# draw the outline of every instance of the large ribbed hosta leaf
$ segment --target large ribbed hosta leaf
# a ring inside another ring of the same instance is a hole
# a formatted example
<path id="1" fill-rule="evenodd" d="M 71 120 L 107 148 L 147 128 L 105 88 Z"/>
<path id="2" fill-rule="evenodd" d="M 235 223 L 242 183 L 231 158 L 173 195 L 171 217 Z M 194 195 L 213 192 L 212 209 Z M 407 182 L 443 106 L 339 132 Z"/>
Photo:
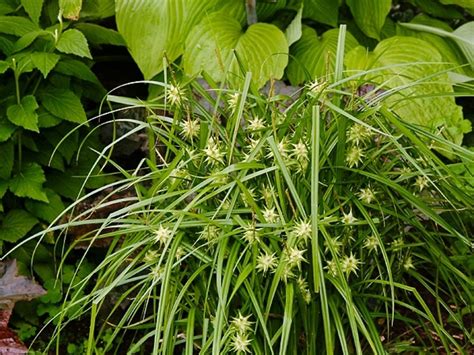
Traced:
<path id="1" fill-rule="evenodd" d="M 347 3 L 359 28 L 369 37 L 377 39 L 380 39 L 380 34 L 387 16 L 390 11 L 392 0 L 347 0 Z"/>
<path id="2" fill-rule="evenodd" d="M 411 37 L 396 36 L 380 42 L 372 53 L 368 53 L 363 47 L 357 47 L 347 54 L 345 63 L 348 70 L 364 70 L 378 68 L 384 68 L 377 72 L 367 75 L 361 79 L 365 82 L 372 82 L 381 86 L 381 92 L 385 91 L 383 102 L 387 105 L 405 121 L 429 128 L 434 132 L 438 132 L 453 142 L 458 144 L 462 142 L 463 134 L 471 130 L 469 121 L 463 119 L 462 108 L 456 105 L 453 95 L 453 88 L 446 73 L 447 65 L 443 63 L 441 54 L 429 43 L 423 40 Z"/>
<path id="3" fill-rule="evenodd" d="M 243 75 L 241 68 L 245 71 L 250 71 L 255 84 L 259 87 L 263 86 L 270 78 L 281 78 L 288 61 L 288 46 L 285 34 L 274 25 L 259 23 L 252 25 L 245 32 L 238 21 L 229 18 L 220 13 L 215 13 L 205 17 L 201 23 L 193 29 L 186 41 L 183 61 L 185 72 L 191 75 L 204 71 L 208 73 L 215 81 L 223 81 L 226 77 L 234 84 L 238 83 Z"/>
<path id="4" fill-rule="evenodd" d="M 163 58 L 166 54 L 168 61 L 173 61 L 182 54 L 184 41 L 193 26 L 201 20 L 204 14 L 216 4 L 217 0 L 204 1 L 200 0 L 116 0 L 116 20 L 119 32 L 123 37 L 132 56 L 146 79 L 150 79 L 163 69 Z"/>
<path id="5" fill-rule="evenodd" d="M 339 32 L 339 29 L 333 29 L 326 32 L 319 38 L 315 30 L 307 26 L 303 26 L 302 35 L 301 39 L 292 46 L 292 50 L 290 62 L 287 69 L 287 75 L 292 85 L 297 85 L 309 80 L 328 76 L 334 72 L 335 62 Z M 357 46 L 358 42 L 350 33 L 346 33 L 345 46 L 346 53 Z"/>

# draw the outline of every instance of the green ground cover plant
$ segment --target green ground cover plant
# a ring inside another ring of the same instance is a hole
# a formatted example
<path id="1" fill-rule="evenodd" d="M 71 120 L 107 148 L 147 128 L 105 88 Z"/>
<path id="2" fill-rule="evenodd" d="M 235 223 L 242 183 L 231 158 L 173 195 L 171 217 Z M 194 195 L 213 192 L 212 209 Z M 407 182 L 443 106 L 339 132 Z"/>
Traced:
<path id="1" fill-rule="evenodd" d="M 0 127 L 7 164 L 0 165 L 3 212 L 0 233 L 7 257 L 17 259 L 21 272 L 38 276 L 49 293 L 34 303 L 16 305 L 13 323 L 23 339 L 32 339 L 34 349 L 64 353 L 203 353 L 309 354 L 356 353 L 468 353 L 473 350 L 473 230 L 474 152 L 462 143 L 473 128 L 459 101 L 472 96 L 472 4 L 464 1 L 221 1 L 44 1 L 9 0 L 0 6 L 0 40 L 3 100 Z M 82 106 L 89 100 L 98 102 L 105 92 L 92 70 L 89 45 L 125 45 L 146 79 L 110 91 L 95 118 L 96 106 Z M 117 152 L 137 143 L 143 155 L 131 169 L 114 160 Z M 148 85 L 148 97 L 121 97 L 124 88 Z M 97 137 L 107 129 L 114 140 L 101 146 Z M 110 18 L 102 28 L 101 20 L 116 14 L 117 33 Z M 34 144 L 47 138 L 42 150 Z"/>
<path id="2" fill-rule="evenodd" d="M 7 252 L 24 237 L 42 230 L 60 214 L 68 203 L 80 196 L 85 176 L 89 173 L 95 154 L 89 150 L 76 159 L 75 155 L 87 133 L 87 127 L 74 131 L 59 149 L 57 155 L 52 156 L 56 146 L 66 134 L 79 125 L 86 124 L 89 117 L 97 112 L 97 106 L 106 91 L 90 67 L 93 63 L 90 49 L 100 44 L 124 44 L 118 33 L 94 24 L 87 23 L 86 16 L 81 24 L 73 24 L 70 19 L 76 17 L 62 1 L 27 1 L 5 0 L 0 3 L 0 213 L 0 254 Z M 32 306 L 19 305 L 16 309 L 17 319 L 13 321 L 24 339 L 35 333 L 35 327 L 41 324 L 40 317 L 58 312 L 62 286 L 55 282 L 56 273 L 54 258 L 55 241 L 51 234 L 36 250 L 37 259 L 32 270 L 50 293 Z M 29 266 L 34 245 L 25 245 L 14 252 L 19 270 L 24 274 L 30 274 Z M 103 177 L 95 177 L 85 184 L 86 188 L 97 188 L 109 180 Z M 99 150 L 102 145 L 97 136 L 88 139 L 88 145 Z M 108 14 L 95 12 L 95 18 Z M 75 268 L 73 263 L 67 268 Z"/>

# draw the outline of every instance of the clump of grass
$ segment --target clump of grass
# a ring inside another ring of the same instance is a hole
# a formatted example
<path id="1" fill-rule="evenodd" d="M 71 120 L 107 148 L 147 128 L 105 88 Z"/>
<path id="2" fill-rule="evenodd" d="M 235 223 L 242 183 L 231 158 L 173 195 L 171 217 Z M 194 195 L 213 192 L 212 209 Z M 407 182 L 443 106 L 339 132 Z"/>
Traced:
<path id="1" fill-rule="evenodd" d="M 71 320 L 90 317 L 91 328 L 87 349 L 93 354 L 102 334 L 108 333 L 104 344 L 99 345 L 108 353 L 127 346 L 129 353 L 141 351 L 157 353 L 227 353 L 283 354 L 384 353 L 392 349 L 417 350 L 443 348 L 447 351 L 465 351 L 473 337 L 463 320 L 473 303 L 471 254 L 472 234 L 465 222 L 472 216 L 473 196 L 463 189 L 463 179 L 430 149 L 432 141 L 472 164 L 474 153 L 399 120 L 383 103 L 373 107 L 348 89 L 347 81 L 330 84 L 311 83 L 293 97 L 270 94 L 265 96 L 252 89 L 249 76 L 241 90 L 233 91 L 194 80 L 156 84 L 163 89 L 155 99 L 136 105 L 146 107 L 150 115 L 137 125 L 148 130 L 150 157 L 140 163 L 135 171 L 120 170 L 125 178 L 103 188 L 114 191 L 93 209 L 125 202 L 112 197 L 123 190 L 134 190 L 134 196 L 107 217 L 86 221 L 98 227 L 80 240 L 89 243 L 85 256 L 98 238 L 113 240 L 104 258 L 90 275 L 71 285 L 76 291 L 68 297 L 58 318 L 54 341 Z M 69 228 L 86 222 L 77 219 L 56 228 Z M 99 155 L 106 163 L 111 163 L 106 150 Z M 415 339 L 413 343 L 405 343 L 404 333 Z M 72 244 L 64 258 L 74 251 Z M 114 97 L 114 101 L 133 102 Z"/>

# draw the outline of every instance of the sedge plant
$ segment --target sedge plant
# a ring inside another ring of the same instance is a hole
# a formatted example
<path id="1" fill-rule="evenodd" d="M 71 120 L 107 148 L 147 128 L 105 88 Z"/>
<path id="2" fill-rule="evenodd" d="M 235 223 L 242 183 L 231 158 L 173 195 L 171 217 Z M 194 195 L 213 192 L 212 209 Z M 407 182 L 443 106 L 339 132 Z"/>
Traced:
<path id="1" fill-rule="evenodd" d="M 100 240 L 109 240 L 109 246 L 93 272 L 71 285 L 62 309 L 50 325 L 54 330 L 50 346 L 59 350 L 62 330 L 78 318 L 90 322 L 90 332 L 85 347 L 87 353 L 126 353 L 185 354 L 251 353 L 256 354 L 354 354 L 431 351 L 468 352 L 474 338 L 466 319 L 472 312 L 472 230 L 473 196 L 462 174 L 437 152 L 444 150 L 467 164 L 473 164 L 474 154 L 430 131 L 402 121 L 382 100 L 370 100 L 357 89 L 368 83 L 344 76 L 339 58 L 335 74 L 308 84 L 290 96 L 275 93 L 272 85 L 265 96 L 253 87 L 248 73 L 239 90 L 173 75 L 162 82 L 147 82 L 158 87 L 156 98 L 144 101 L 108 96 L 113 101 L 125 104 L 124 108 L 146 107 L 148 118 L 134 123 L 147 133 L 152 154 L 138 163 L 136 170 L 128 171 L 113 162 L 107 150 L 98 153 L 98 163 L 114 164 L 123 177 L 77 201 L 77 205 L 94 195 L 104 196 L 95 206 L 63 224 L 50 228 L 58 234 L 85 223 L 96 227 L 64 249 L 64 260 L 77 252 L 76 243 L 86 244 L 83 259 Z M 106 217 L 87 219 L 91 212 L 117 205 Z M 121 198 L 123 191 L 133 192 Z"/>

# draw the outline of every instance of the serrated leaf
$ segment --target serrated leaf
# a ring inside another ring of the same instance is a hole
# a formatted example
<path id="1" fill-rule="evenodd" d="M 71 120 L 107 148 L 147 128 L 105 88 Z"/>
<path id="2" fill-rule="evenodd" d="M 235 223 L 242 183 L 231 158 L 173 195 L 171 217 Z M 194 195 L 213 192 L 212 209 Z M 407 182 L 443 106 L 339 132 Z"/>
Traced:
<path id="1" fill-rule="evenodd" d="M 24 97 L 23 97 L 20 104 L 16 104 L 8 107 L 7 112 L 7 116 L 10 121 L 16 125 L 32 131 L 39 132 L 38 124 L 38 116 L 35 111 L 38 109 L 38 105 L 34 96 L 29 95 Z"/>
<path id="2" fill-rule="evenodd" d="M 391 7 L 391 0 L 347 0 L 347 3 L 354 17 L 355 21 L 361 30 L 369 37 L 377 39 L 380 39 L 381 30 L 390 11 Z"/>
<path id="3" fill-rule="evenodd" d="M 12 51 L 13 53 L 18 52 L 26 48 L 32 44 L 39 36 L 50 35 L 51 35 L 48 31 L 40 30 L 36 30 L 38 31 L 33 31 L 28 33 L 24 35 L 16 41 L 13 47 Z"/>
<path id="4" fill-rule="evenodd" d="M 335 62 L 339 33 L 339 29 L 332 29 L 326 32 L 319 38 L 315 30 L 307 26 L 303 26 L 302 36 L 300 40 L 293 45 L 289 64 L 287 68 L 287 75 L 292 85 L 298 85 L 308 80 L 313 80 L 319 78 L 324 78 L 329 75 L 333 74 L 335 66 Z M 357 41 L 350 33 L 346 33 L 345 48 L 346 53 L 358 45 Z M 311 77 L 307 78 L 307 73 Z"/>
<path id="5" fill-rule="evenodd" d="M 21 4 L 31 19 L 35 24 L 38 24 L 42 9 L 44 0 L 21 0 Z"/>
<path id="6" fill-rule="evenodd" d="M 353 74 L 355 70 L 362 70 L 378 68 L 385 68 L 375 73 L 365 76 L 362 81 L 383 85 L 383 90 L 393 90 L 391 94 L 386 96 L 383 101 L 387 105 L 404 120 L 411 123 L 426 127 L 434 132 L 440 131 L 443 136 L 457 144 L 462 142 L 463 134 L 470 131 L 469 121 L 463 119 L 462 108 L 456 104 L 452 94 L 454 90 L 446 73 L 447 65 L 442 62 L 442 56 L 432 45 L 423 40 L 411 37 L 396 36 L 380 42 L 371 54 L 363 48 L 358 46 L 346 55 L 346 68 Z M 421 80 L 422 85 L 411 85 Z"/>
<path id="7" fill-rule="evenodd" d="M 55 72 L 58 72 L 67 75 L 75 77 L 82 80 L 88 81 L 97 85 L 101 85 L 98 79 L 91 69 L 84 63 L 78 60 L 70 59 L 62 59 L 55 68 Z"/>
<path id="8" fill-rule="evenodd" d="M 40 107 L 37 113 L 38 113 L 38 127 L 41 128 L 48 128 L 56 126 L 62 122 L 63 121 L 59 118 L 53 115 L 42 107 Z"/>
<path id="9" fill-rule="evenodd" d="M 150 0 L 146 1 L 124 0 L 116 0 L 116 19 L 118 30 L 124 39 L 131 54 L 146 79 L 150 78 L 162 71 L 164 55 L 171 63 L 183 53 L 183 43 L 190 31 L 218 1 L 214 0 L 207 1 L 197 0 Z"/>
<path id="10" fill-rule="evenodd" d="M 61 214 L 64 211 L 65 207 L 59 195 L 50 189 L 45 189 L 46 194 L 49 201 L 49 203 L 39 202 L 30 200 L 25 202 L 25 205 L 28 211 L 30 212 L 35 216 L 40 218 L 45 221 L 49 223 L 53 222 L 55 218 Z"/>
<path id="11" fill-rule="evenodd" d="M 30 32 L 34 31 L 39 30 L 39 27 L 30 20 L 24 17 L 18 16 L 0 16 L 0 33 L 8 34 L 20 37 Z"/>
<path id="12" fill-rule="evenodd" d="M 284 34 L 275 26 L 269 24 L 259 23 L 252 25 L 244 33 L 238 20 L 228 19 L 219 12 L 205 17 L 201 23 L 195 27 L 186 40 L 183 64 L 185 72 L 192 75 L 205 71 L 216 81 L 224 80 L 228 70 L 228 77 L 232 82 L 237 83 L 242 75 L 236 55 L 247 70 L 252 72 L 252 78 L 258 87 L 262 86 L 271 78 L 281 79 L 288 60 L 288 45 Z"/>
<path id="13" fill-rule="evenodd" d="M 288 26 L 285 31 L 286 39 L 287 37 L 288 46 L 290 46 L 301 38 L 302 34 L 302 21 L 303 7 L 299 7 L 301 8 L 297 11 L 297 13 L 291 22 Z"/>
<path id="14" fill-rule="evenodd" d="M 45 91 L 41 98 L 42 105 L 53 115 L 65 120 L 77 123 L 84 123 L 88 121 L 80 100 L 72 91 L 52 88 Z"/>
<path id="15" fill-rule="evenodd" d="M 9 139 L 17 127 L 9 122 L 6 118 L 0 117 L 0 142 L 3 142 Z"/>
<path id="16" fill-rule="evenodd" d="M 13 140 L 5 143 L 0 144 L 0 151 L 1 155 L 0 164 L 0 179 L 7 180 L 9 179 L 11 174 L 14 162 L 14 149 Z"/>
<path id="17" fill-rule="evenodd" d="M 70 20 L 75 20 L 75 21 L 79 19 L 79 15 L 82 7 L 82 0 L 59 0 L 59 5 L 62 12 L 63 17 Z"/>
<path id="18" fill-rule="evenodd" d="M 16 175 L 10 180 L 9 184 L 9 188 L 12 193 L 19 197 L 27 197 L 36 200 L 44 202 L 48 202 L 47 197 L 41 185 L 46 181 L 44 173 L 40 165 L 33 163 L 29 163 L 22 167 L 21 172 Z"/>
<path id="19" fill-rule="evenodd" d="M 0 229 L 0 239 L 12 243 L 16 242 L 27 234 L 39 221 L 29 213 L 23 210 L 11 210 L 5 217 L 2 222 Z"/>
<path id="20" fill-rule="evenodd" d="M 90 53 L 87 41 L 85 37 L 79 30 L 73 29 L 69 29 L 64 32 L 61 35 L 56 46 L 57 50 L 64 53 L 78 55 L 76 56 L 85 57 L 91 59 L 92 57 Z"/>
<path id="21" fill-rule="evenodd" d="M 31 54 L 31 59 L 33 64 L 36 68 L 40 70 L 44 78 L 46 78 L 50 71 L 55 67 L 59 60 L 60 56 L 54 53 L 40 52 L 35 52 Z"/>
<path id="22" fill-rule="evenodd" d="M 116 31 L 96 24 L 88 23 L 80 23 L 75 26 L 85 35 L 89 43 L 97 45 L 104 44 L 120 46 L 124 46 L 125 42 L 120 34 Z"/>
<path id="23" fill-rule="evenodd" d="M 333 27 L 337 26 L 339 9 L 339 1 L 333 0 L 304 0 L 303 5 L 304 3 L 303 16 L 305 18 L 309 18 L 315 21 L 329 25 Z"/>

